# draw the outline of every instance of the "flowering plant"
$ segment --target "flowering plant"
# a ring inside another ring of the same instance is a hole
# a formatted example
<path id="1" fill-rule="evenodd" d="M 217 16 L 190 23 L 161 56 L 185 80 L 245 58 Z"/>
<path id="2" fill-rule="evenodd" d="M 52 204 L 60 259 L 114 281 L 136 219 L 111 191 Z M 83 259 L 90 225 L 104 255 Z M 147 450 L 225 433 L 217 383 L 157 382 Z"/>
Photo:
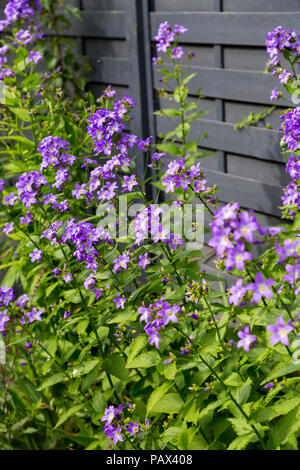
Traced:
<path id="1" fill-rule="evenodd" d="M 131 110 L 136 105 L 128 95 L 118 100 L 109 86 L 95 104 L 92 100 L 72 119 L 70 109 L 55 99 L 56 89 L 42 88 L 42 102 L 36 102 L 32 96 L 23 98 L 21 113 L 13 100 L 3 105 L 3 113 L 10 115 L 3 140 L 7 159 L 1 181 L 1 227 L 7 239 L 1 259 L 1 268 L 7 270 L 0 288 L 0 309 L 1 353 L 1 447 L 24 449 L 103 449 L 114 446 L 120 449 L 297 449 L 300 424 L 298 337 L 300 329 L 298 296 L 300 281 L 298 210 L 298 159 L 297 108 L 288 110 L 283 117 L 284 141 L 291 153 L 286 167 L 293 180 L 283 197 L 285 212 L 291 221 L 280 227 L 261 227 L 253 212 L 242 209 L 238 203 L 219 204 L 216 187 L 209 188 L 198 160 L 197 143 L 187 141 L 190 127 L 201 114 L 188 114 L 195 106 L 187 103 L 189 76 L 184 76 L 180 63 L 185 53 L 178 41 L 185 28 L 162 23 L 157 36 L 157 52 L 171 59 L 173 71 L 163 69 L 164 78 L 178 81 L 172 96 L 179 109 L 159 111 L 164 115 L 181 119 L 175 131 L 155 148 L 150 138 L 144 140 L 128 132 Z M 236 283 L 226 292 L 216 288 L 215 281 L 222 281 L 204 272 L 197 259 L 201 256 L 200 248 L 190 249 L 191 234 L 198 231 L 202 218 L 183 231 L 178 218 L 166 225 L 167 213 L 184 210 L 196 198 L 211 217 L 209 245 L 215 250 L 220 270 L 237 276 Z M 294 67 L 300 54 L 295 47 L 295 32 L 274 31 L 267 39 L 279 45 L 277 59 L 283 54 Z M 161 207 L 147 197 L 145 186 L 150 181 L 173 197 Z M 142 181 L 135 173 L 135 161 L 145 155 L 151 159 L 150 168 L 159 172 Z M 32 85 L 27 84 L 26 60 L 31 52 L 22 47 L 15 50 L 21 57 L 22 89 L 31 86 L 41 90 L 40 75 Z M 15 64 L 12 73 L 4 72 L 8 80 L 16 80 L 18 70 Z M 289 34 L 292 39 L 282 43 L 280 34 Z M 164 166 L 169 155 L 180 157 Z M 30 2 L 9 2 L 25 8 Z M 161 64 L 162 56 L 153 60 Z"/>

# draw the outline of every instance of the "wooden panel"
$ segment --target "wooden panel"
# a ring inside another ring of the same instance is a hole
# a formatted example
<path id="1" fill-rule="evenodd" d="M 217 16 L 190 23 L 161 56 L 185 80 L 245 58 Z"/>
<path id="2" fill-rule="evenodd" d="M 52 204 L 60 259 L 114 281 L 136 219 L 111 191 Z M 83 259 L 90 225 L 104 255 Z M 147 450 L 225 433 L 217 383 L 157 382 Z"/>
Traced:
<path id="1" fill-rule="evenodd" d="M 91 65 L 93 70 L 89 74 L 89 79 L 94 82 L 116 85 L 127 85 L 129 81 L 128 74 L 128 62 L 126 59 L 114 58 L 108 58 L 108 57 L 99 59 L 98 57 L 89 57 L 88 59 Z"/>
<path id="2" fill-rule="evenodd" d="M 290 177 L 285 170 L 283 162 L 281 164 L 262 160 L 258 160 L 244 156 L 239 155 L 227 154 L 227 173 L 234 175 L 257 180 L 278 186 L 286 186 L 290 181 Z"/>
<path id="3" fill-rule="evenodd" d="M 215 68 L 208 68 L 192 66 L 185 71 L 198 74 L 190 82 L 190 89 L 193 95 L 200 86 L 204 95 L 208 97 L 222 98 L 230 100 L 239 101 L 270 104 L 269 98 L 272 89 L 278 84 L 278 80 L 270 74 L 247 71 L 226 70 Z M 160 76 L 159 72 L 155 71 L 156 81 Z M 172 79 L 168 81 L 172 86 Z M 166 89 L 170 89 L 167 85 Z"/>
<path id="4" fill-rule="evenodd" d="M 82 9 L 85 10 L 124 10 L 124 0 L 82 0 Z"/>
<path id="5" fill-rule="evenodd" d="M 281 205 L 282 188 L 274 185 L 267 184 L 246 178 L 239 177 L 210 170 L 206 170 L 205 173 L 210 185 L 216 184 L 221 190 L 218 194 L 220 200 L 226 202 L 235 201 L 240 203 L 243 207 L 247 207 L 265 213 L 280 216 L 281 212 L 278 207 Z"/>
<path id="6" fill-rule="evenodd" d="M 154 11 L 171 11 L 175 12 L 180 11 L 213 11 L 213 0 L 154 0 Z"/>
<path id="7" fill-rule="evenodd" d="M 114 58 L 118 57 L 121 58 L 128 58 L 128 46 L 126 41 L 121 39 L 108 39 L 88 38 L 84 38 L 84 46 L 85 54 L 89 56 L 109 57 Z"/>
<path id="8" fill-rule="evenodd" d="M 189 137 L 192 140 L 199 138 L 203 133 L 207 133 L 207 137 L 201 141 L 201 145 L 209 149 L 222 150 L 234 153 L 252 156 L 260 159 L 264 159 L 272 161 L 283 162 L 283 158 L 281 155 L 280 141 L 282 133 L 278 131 L 253 127 L 249 127 L 239 130 L 235 130 L 232 124 L 217 121 L 201 120 L 196 121 L 192 127 Z M 158 129 L 165 134 L 174 128 L 173 124 L 168 120 L 162 117 L 157 116 Z"/>
<path id="9" fill-rule="evenodd" d="M 183 42 L 191 43 L 215 44 L 265 46 L 266 36 L 267 32 L 272 30 L 279 25 L 295 29 L 299 29 L 300 19 L 300 12 L 288 13 L 249 13 L 202 13 L 186 11 L 178 13 L 169 13 L 166 18 L 166 14 L 151 12 L 152 28 L 152 36 L 154 39 L 160 23 L 168 18 L 169 24 L 182 24 L 190 30 L 184 35 Z"/>
<path id="10" fill-rule="evenodd" d="M 224 68 L 230 69 L 241 70 L 257 71 L 259 72 L 264 70 L 266 63 L 269 58 L 265 49 L 266 48 L 233 47 L 229 47 L 225 46 L 223 49 L 224 59 Z"/>
<path id="11" fill-rule="evenodd" d="M 300 0 L 223 0 L 223 11 L 232 11 L 255 12 L 261 11 L 268 12 L 275 12 L 300 11 Z"/>
<path id="12" fill-rule="evenodd" d="M 252 112 L 255 114 L 263 112 L 268 110 L 271 106 L 260 105 L 251 103 L 242 103 L 230 101 L 225 101 L 224 105 L 225 107 L 225 118 L 226 122 L 234 123 L 235 124 L 241 121 L 244 116 L 248 116 Z M 281 108 L 276 108 L 273 112 L 262 121 L 260 121 L 255 125 L 258 127 L 265 127 L 268 122 L 273 129 L 277 130 L 281 125 L 281 121 L 280 117 L 281 113 Z"/>
<path id="13" fill-rule="evenodd" d="M 125 39 L 126 35 L 125 26 L 125 16 L 123 12 L 85 11 L 82 14 L 82 21 L 71 18 L 71 27 L 64 32 L 64 36 L 72 36 L 112 38 L 121 38 Z"/>

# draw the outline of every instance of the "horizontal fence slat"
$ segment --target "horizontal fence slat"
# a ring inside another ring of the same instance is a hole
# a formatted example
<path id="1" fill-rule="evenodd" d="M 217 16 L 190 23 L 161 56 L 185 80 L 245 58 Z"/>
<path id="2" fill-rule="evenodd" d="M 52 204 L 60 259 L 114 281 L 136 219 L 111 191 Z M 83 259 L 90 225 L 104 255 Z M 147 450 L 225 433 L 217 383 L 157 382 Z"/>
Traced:
<path id="1" fill-rule="evenodd" d="M 200 137 L 203 133 L 207 133 L 207 137 L 200 141 L 200 145 L 208 149 L 221 150 L 238 154 L 245 155 L 271 161 L 284 163 L 281 154 L 280 140 L 283 133 L 278 131 L 261 128 L 252 127 L 248 127 L 238 130 L 234 130 L 234 125 L 228 123 L 217 121 L 199 119 L 193 123 L 189 137 L 189 140 L 194 140 Z M 170 121 L 163 117 L 157 115 L 157 127 L 158 133 L 166 134 L 175 127 Z"/>
<path id="2" fill-rule="evenodd" d="M 281 212 L 278 207 L 282 204 L 281 198 L 283 192 L 281 187 L 246 178 L 236 176 L 212 170 L 204 170 L 206 176 L 209 184 L 210 185 L 216 184 L 220 190 L 217 197 L 222 201 L 227 202 L 234 201 L 239 202 L 241 206 L 276 216 L 280 216 Z"/>
<path id="3" fill-rule="evenodd" d="M 178 13 L 162 12 L 151 12 L 151 37 L 154 38 L 161 22 L 168 20 L 171 25 L 178 24 L 184 25 L 189 31 L 182 37 L 182 41 L 186 43 L 194 43 L 211 44 L 265 46 L 266 34 L 279 25 L 297 30 L 299 29 L 300 19 L 300 11 L 289 13 L 277 12 L 259 13 L 239 13 L 223 12 L 219 13 L 197 12 L 182 12 Z"/>
<path id="4" fill-rule="evenodd" d="M 94 57 L 88 57 L 88 60 L 92 67 L 92 71 L 88 73 L 88 77 L 90 81 L 98 83 L 102 83 L 116 85 L 128 85 L 129 81 L 128 66 L 128 59 L 102 57 L 104 58 Z"/>
<path id="5" fill-rule="evenodd" d="M 193 67 L 181 67 L 188 73 L 198 73 L 189 83 L 190 92 L 194 94 L 200 88 L 205 97 L 221 98 L 226 100 L 247 102 L 261 104 L 270 104 L 270 94 L 272 89 L 279 84 L 278 80 L 270 74 L 249 71 L 233 70 L 227 70 L 215 68 L 191 66 Z M 158 78 L 161 78 L 161 74 L 155 69 L 154 73 L 155 79 L 155 83 L 160 89 L 162 85 L 158 82 Z M 171 79 L 165 86 L 167 91 L 172 90 L 171 86 L 175 89 L 176 85 Z"/>
<path id="6" fill-rule="evenodd" d="M 114 38 L 118 39 L 121 38 L 126 39 L 125 22 L 125 13 L 118 11 L 112 11 L 108 12 L 100 11 L 83 11 L 81 21 L 70 17 L 71 27 L 63 31 L 64 36 L 108 38 Z"/>

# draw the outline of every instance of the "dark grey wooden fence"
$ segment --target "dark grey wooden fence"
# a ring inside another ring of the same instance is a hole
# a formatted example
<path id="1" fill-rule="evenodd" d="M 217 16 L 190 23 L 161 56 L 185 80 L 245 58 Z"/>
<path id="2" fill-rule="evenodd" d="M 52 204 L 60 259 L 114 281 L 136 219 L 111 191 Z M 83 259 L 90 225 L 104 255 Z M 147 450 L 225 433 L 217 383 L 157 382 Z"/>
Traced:
<path id="1" fill-rule="evenodd" d="M 216 183 L 221 189 L 220 197 L 225 202 L 232 200 L 239 201 L 243 206 L 254 209 L 261 221 L 275 222 L 280 213 L 278 207 L 281 203 L 282 187 L 290 180 L 285 172 L 279 144 L 281 133 L 277 130 L 280 123 L 280 116 L 274 112 L 267 120 L 274 130 L 266 129 L 263 123 L 236 132 L 233 126 L 251 111 L 257 112 L 270 108 L 269 93 L 278 81 L 270 75 L 262 73 L 266 64 L 265 40 L 267 32 L 279 25 L 300 30 L 300 0 L 74 0 L 82 11 L 83 22 L 75 21 L 67 34 L 78 38 L 79 51 L 88 57 L 93 68 L 90 78 L 89 88 L 97 95 L 109 83 L 117 89 L 119 95 L 130 93 L 138 103 L 132 130 L 140 136 L 156 136 L 167 131 L 169 127 L 168 121 L 153 116 L 153 111 L 159 104 L 154 91 L 158 84 L 157 75 L 152 66 L 153 38 L 161 22 L 167 20 L 172 24 L 182 24 L 190 30 L 182 38 L 184 50 L 194 50 L 196 55 L 191 72 L 199 72 L 191 83 L 191 95 L 200 87 L 206 98 L 202 100 L 202 108 L 210 112 L 204 118 L 198 121 L 192 130 L 193 137 L 197 137 L 206 132 L 208 137 L 202 141 L 202 148 L 217 151 L 214 156 L 201 160 L 210 183 Z"/>
<path id="2" fill-rule="evenodd" d="M 276 112 L 267 119 L 273 130 L 266 129 L 263 124 L 235 131 L 233 126 L 251 111 L 258 112 L 270 108 L 270 91 L 278 82 L 270 75 L 262 73 L 266 64 L 265 40 L 267 32 L 279 25 L 300 30 L 300 0 L 82 0 L 80 4 L 83 14 L 83 23 L 75 23 L 69 34 L 82 38 L 82 52 L 89 57 L 94 70 L 91 74 L 89 88 L 98 94 L 108 82 L 117 89 L 119 94 L 130 93 L 138 103 L 133 131 L 144 137 L 151 135 L 156 136 L 169 130 L 169 122 L 153 116 L 154 106 L 160 106 L 153 90 L 159 86 L 157 74 L 150 63 L 153 47 L 152 41 L 160 23 L 166 20 L 172 25 L 176 23 L 185 25 L 190 30 L 182 37 L 184 50 L 194 50 L 196 55 L 191 72 L 199 72 L 191 84 L 192 96 L 199 86 L 206 98 L 202 101 L 202 108 L 210 112 L 202 119 L 191 129 L 194 138 L 206 132 L 208 137 L 202 141 L 203 148 L 216 151 L 216 155 L 202 160 L 202 165 L 206 172 L 210 183 L 216 183 L 221 189 L 220 197 L 224 202 L 236 200 L 246 207 L 254 209 L 261 221 L 273 222 L 280 213 L 278 207 L 281 202 L 282 187 L 290 180 L 285 172 L 279 144 L 281 133 L 277 130 L 281 119 Z"/>

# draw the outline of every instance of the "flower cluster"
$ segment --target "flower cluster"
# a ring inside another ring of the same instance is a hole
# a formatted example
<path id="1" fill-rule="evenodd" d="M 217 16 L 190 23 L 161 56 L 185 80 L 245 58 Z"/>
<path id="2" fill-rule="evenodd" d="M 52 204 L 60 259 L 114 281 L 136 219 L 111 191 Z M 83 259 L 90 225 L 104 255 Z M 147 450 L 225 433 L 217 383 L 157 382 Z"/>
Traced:
<path id="1" fill-rule="evenodd" d="M 238 203 L 234 203 L 225 205 L 216 211 L 214 215 L 214 219 L 211 223 L 211 230 L 213 237 L 208 244 L 215 249 L 218 255 L 224 259 L 225 270 L 229 271 L 235 268 L 240 271 L 244 271 L 246 262 L 252 260 L 253 256 L 247 248 L 255 241 L 255 235 L 260 229 L 253 212 L 243 211 L 239 211 L 240 207 Z"/>
<path id="2" fill-rule="evenodd" d="M 141 315 L 139 320 L 140 322 L 144 321 L 146 324 L 144 330 L 149 337 L 149 344 L 154 344 L 158 350 L 161 339 L 161 337 L 159 332 L 161 328 L 165 326 L 170 322 L 177 323 L 178 319 L 177 315 L 181 314 L 181 307 L 177 305 L 172 306 L 162 297 L 156 302 L 146 307 L 143 301 L 143 306 L 138 308 L 138 311 Z"/>
<path id="3" fill-rule="evenodd" d="M 123 411 L 126 407 L 130 411 L 135 407 L 128 403 L 126 406 L 121 404 L 117 407 L 112 406 L 112 405 L 105 409 L 105 413 L 101 420 L 103 422 L 105 422 L 104 428 L 104 432 L 106 437 L 113 440 L 113 444 L 115 447 L 117 443 L 124 441 L 124 433 L 128 433 L 132 438 L 139 433 L 139 431 L 149 428 L 149 421 L 146 419 L 145 426 L 141 426 L 138 422 L 131 422 L 128 418 L 124 417 Z"/>
<path id="4" fill-rule="evenodd" d="M 282 27 L 283 26 L 279 26 L 267 34 L 266 45 L 267 51 L 269 55 L 270 59 L 267 67 L 273 69 L 272 73 L 278 77 L 281 83 L 287 84 L 293 76 L 291 73 L 287 72 L 287 70 L 281 66 L 280 61 L 281 55 L 285 49 L 291 55 L 296 54 L 297 57 L 300 53 L 300 36 L 296 31 Z"/>
<path id="5" fill-rule="evenodd" d="M 296 108 L 288 110 L 280 117 L 283 121 L 281 128 L 284 132 L 284 136 L 283 139 L 289 149 L 293 152 L 300 150 L 300 107 L 296 107 Z"/>
<path id="6" fill-rule="evenodd" d="M 188 31 L 188 29 L 183 26 L 175 24 L 173 28 L 169 25 L 168 21 L 164 21 L 166 22 L 161 23 L 159 27 L 158 31 L 155 37 L 156 45 L 157 52 L 167 53 L 170 48 L 172 48 L 171 52 L 171 56 L 175 59 L 180 59 L 184 53 L 183 49 L 175 44 L 178 40 L 178 36 Z"/>
<path id="7" fill-rule="evenodd" d="M 32 2 L 37 10 L 41 10 L 43 7 L 40 0 L 36 0 L 33 2 L 30 0 L 9 0 L 4 10 L 5 20 L 0 21 L 0 30 L 2 31 L 14 22 L 16 22 L 21 19 L 26 20 L 30 19 L 34 16 L 35 12 L 34 8 L 32 8 Z"/>
<path id="8" fill-rule="evenodd" d="M 137 136 L 125 134 L 120 142 L 115 145 L 114 138 L 116 136 L 120 136 L 125 128 L 125 124 L 122 123 L 123 119 L 136 104 L 130 96 L 126 95 L 124 98 L 115 101 L 113 105 L 113 109 L 106 108 L 102 108 L 92 114 L 88 120 L 89 124 L 87 128 L 87 132 L 94 142 L 94 151 L 97 153 L 103 152 L 103 154 L 107 156 L 111 155 L 113 151 L 120 154 L 120 158 L 124 158 L 128 152 L 127 146 L 130 148 L 139 143 Z"/>
<path id="9" fill-rule="evenodd" d="M 202 172 L 200 169 L 200 163 L 193 165 L 188 169 L 185 162 L 185 158 L 177 159 L 169 163 L 168 168 L 164 175 L 162 182 L 165 187 L 166 194 L 170 192 L 174 193 L 177 188 L 182 188 L 185 192 L 189 187 L 193 189 L 196 194 L 201 192 L 203 195 L 208 194 L 213 190 L 210 188 L 206 188 L 205 185 L 207 181 L 204 177 Z"/>

